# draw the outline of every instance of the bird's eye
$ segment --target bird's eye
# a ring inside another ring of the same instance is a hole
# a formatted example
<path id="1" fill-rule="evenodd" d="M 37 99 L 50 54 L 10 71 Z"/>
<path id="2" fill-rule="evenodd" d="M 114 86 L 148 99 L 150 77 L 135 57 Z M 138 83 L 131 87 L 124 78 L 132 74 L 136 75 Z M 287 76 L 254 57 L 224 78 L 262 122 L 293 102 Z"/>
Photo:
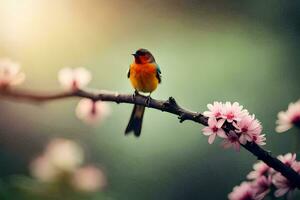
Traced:
<path id="1" fill-rule="evenodd" d="M 145 52 L 139 51 L 138 50 L 137 55 L 142 56 L 146 55 L 145 54 Z"/>

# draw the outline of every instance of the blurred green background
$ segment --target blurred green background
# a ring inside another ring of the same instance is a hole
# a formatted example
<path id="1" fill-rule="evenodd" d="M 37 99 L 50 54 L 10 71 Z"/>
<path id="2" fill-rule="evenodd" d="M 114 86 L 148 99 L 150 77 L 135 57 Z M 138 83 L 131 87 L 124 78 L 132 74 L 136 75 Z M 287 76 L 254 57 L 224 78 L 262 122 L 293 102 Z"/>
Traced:
<path id="1" fill-rule="evenodd" d="M 0 57 L 9 57 L 20 62 L 27 75 L 26 83 L 21 87 L 44 91 L 56 91 L 60 89 L 57 79 L 57 73 L 60 68 L 67 66 L 75 67 L 84 66 L 93 72 L 91 87 L 127 93 L 133 92 L 125 74 L 132 59 L 131 53 L 141 47 L 149 49 L 155 56 L 162 70 L 163 80 L 158 90 L 153 94 L 153 98 L 166 99 L 170 96 L 175 97 L 179 104 L 196 111 L 205 111 L 206 104 L 215 100 L 226 101 L 238 101 L 262 121 L 267 139 L 266 150 L 271 150 L 274 155 L 300 150 L 296 145 L 300 132 L 295 129 L 283 134 L 278 134 L 274 132 L 276 116 L 279 111 L 286 109 L 289 102 L 298 100 L 300 96 L 300 1 L 256 0 L 203 1 L 191 0 L 110 0 L 0 0 Z M 256 159 L 249 153 L 242 149 L 240 153 L 235 153 L 232 149 L 223 151 L 217 142 L 213 145 L 207 144 L 207 138 L 201 134 L 201 125 L 189 122 L 180 124 L 174 116 L 154 110 L 147 109 L 144 120 L 142 135 L 138 140 L 132 136 L 125 137 L 124 133 L 133 105 L 117 105 L 112 103 L 112 114 L 103 124 L 88 126 L 79 121 L 74 114 L 74 109 L 78 100 L 67 99 L 37 106 L 0 100 L 0 194 L 10 199 L 18 199 L 10 192 L 6 191 L 11 176 L 19 174 L 29 174 L 28 165 L 42 150 L 51 138 L 62 137 L 74 139 L 82 144 L 87 154 L 87 162 L 97 163 L 104 168 L 108 179 L 108 186 L 105 192 L 111 199 L 123 200 L 184 199 L 225 199 L 234 186 L 244 180 Z"/>

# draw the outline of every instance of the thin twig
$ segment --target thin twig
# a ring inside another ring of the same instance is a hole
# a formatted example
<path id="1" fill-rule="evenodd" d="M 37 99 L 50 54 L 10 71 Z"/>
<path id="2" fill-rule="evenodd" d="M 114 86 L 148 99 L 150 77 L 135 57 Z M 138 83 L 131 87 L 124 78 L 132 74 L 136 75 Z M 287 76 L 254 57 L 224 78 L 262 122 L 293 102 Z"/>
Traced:
<path id="1" fill-rule="evenodd" d="M 0 98 L 7 98 L 15 100 L 32 102 L 35 103 L 42 103 L 50 101 L 74 97 L 88 98 L 94 101 L 108 101 L 118 103 L 136 104 L 166 112 L 173 114 L 178 116 L 180 122 L 184 122 L 185 120 L 189 120 L 207 126 L 208 119 L 200 113 L 188 110 L 178 105 L 174 98 L 172 97 L 165 101 L 161 100 L 151 99 L 147 101 L 147 97 L 141 95 L 137 95 L 133 98 L 133 94 L 122 94 L 106 91 L 95 91 L 79 90 L 67 92 L 63 92 L 50 94 L 46 93 L 39 93 L 31 91 L 19 90 L 0 90 Z M 251 142 L 249 142 L 242 146 L 247 150 L 257 157 L 257 159 L 261 160 L 274 169 L 279 172 L 294 184 L 300 190 L 300 175 L 295 171 L 291 168 L 282 163 L 281 161 L 274 157 L 268 152 L 256 144 Z M 226 132 L 233 131 L 230 127 L 222 127 Z"/>

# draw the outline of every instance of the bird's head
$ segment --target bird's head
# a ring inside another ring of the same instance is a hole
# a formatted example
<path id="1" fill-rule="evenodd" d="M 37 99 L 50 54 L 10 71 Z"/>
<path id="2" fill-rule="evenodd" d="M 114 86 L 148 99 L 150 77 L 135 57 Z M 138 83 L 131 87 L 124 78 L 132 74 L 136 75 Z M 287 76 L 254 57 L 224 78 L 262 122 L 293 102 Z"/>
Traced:
<path id="1" fill-rule="evenodd" d="M 151 63 L 155 62 L 155 60 L 152 54 L 146 49 L 139 49 L 133 54 L 132 54 L 134 57 L 135 58 L 135 62 L 138 64 L 142 64 Z"/>

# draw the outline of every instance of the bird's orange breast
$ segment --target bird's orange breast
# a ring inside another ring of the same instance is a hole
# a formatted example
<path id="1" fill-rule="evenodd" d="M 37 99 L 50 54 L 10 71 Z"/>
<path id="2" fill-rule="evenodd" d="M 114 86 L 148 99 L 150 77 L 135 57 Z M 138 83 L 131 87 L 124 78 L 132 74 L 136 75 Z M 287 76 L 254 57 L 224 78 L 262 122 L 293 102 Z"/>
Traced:
<path id="1" fill-rule="evenodd" d="M 134 63 L 130 65 L 130 80 L 133 87 L 138 91 L 146 93 L 150 93 L 154 91 L 157 87 L 158 83 L 157 75 L 157 71 L 156 64 L 151 63 L 143 64 L 138 64 Z"/>

